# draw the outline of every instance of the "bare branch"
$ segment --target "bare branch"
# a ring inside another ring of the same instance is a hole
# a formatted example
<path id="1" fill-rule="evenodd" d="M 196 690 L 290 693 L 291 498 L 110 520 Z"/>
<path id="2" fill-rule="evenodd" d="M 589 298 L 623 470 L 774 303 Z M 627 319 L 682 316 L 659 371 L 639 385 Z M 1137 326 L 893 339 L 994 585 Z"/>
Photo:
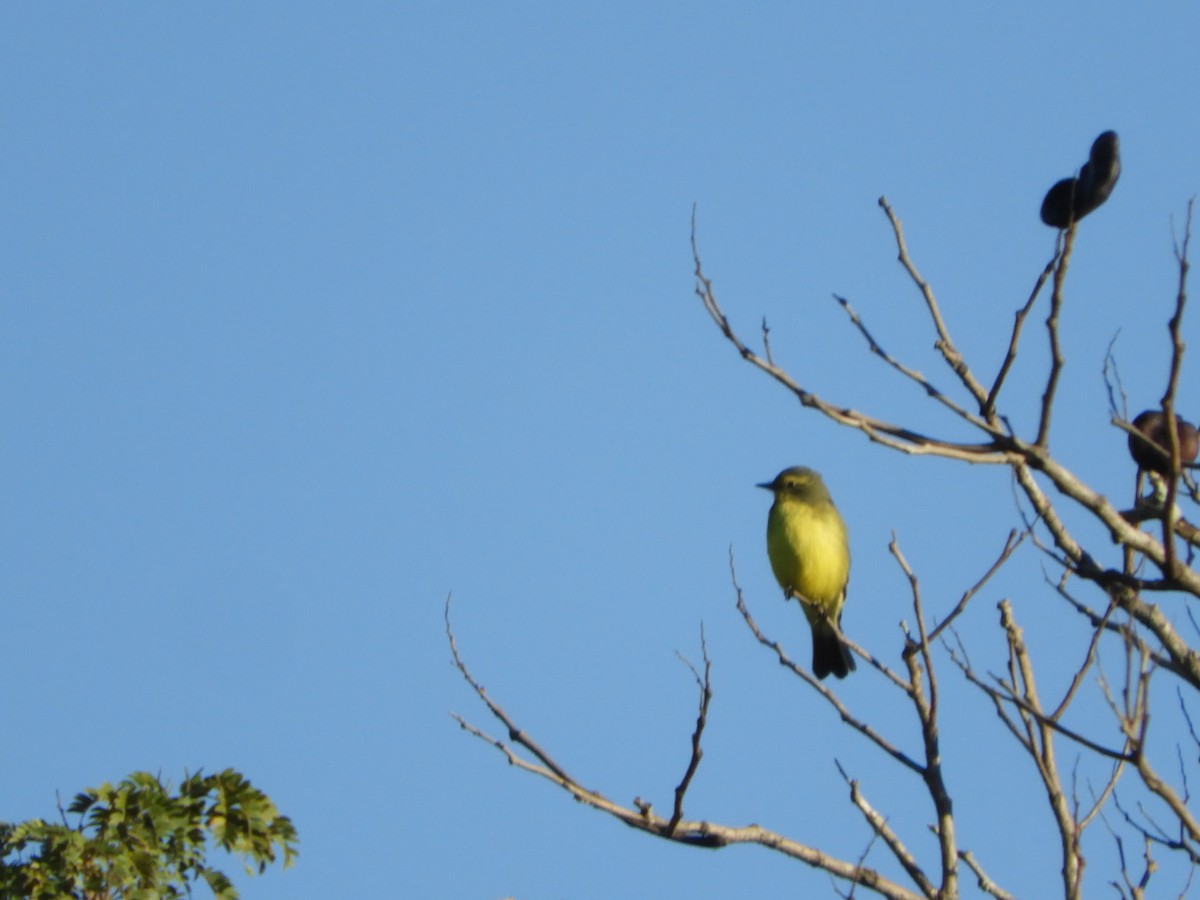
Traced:
<path id="1" fill-rule="evenodd" d="M 1156 605 L 1145 603 L 1130 587 L 1130 579 L 1123 573 L 1099 567 L 1095 561 L 1073 538 L 1036 482 L 1027 466 L 1019 464 L 1013 466 L 1018 482 L 1044 524 L 1048 527 L 1056 544 L 1066 555 L 1076 573 L 1094 582 L 1117 597 L 1121 606 L 1156 636 L 1168 658 L 1168 667 L 1200 690 L 1200 656 L 1179 635 Z M 1165 559 L 1162 545 L 1124 520 L 1105 498 L 1085 487 L 1070 473 L 1060 469 L 1053 476 L 1056 486 L 1079 501 L 1113 529 L 1116 538 L 1161 564 Z M 1200 575 L 1192 571 L 1176 569 L 1173 587 L 1200 596 Z"/>
<path id="2" fill-rule="evenodd" d="M 940 637 L 942 632 L 952 624 L 956 618 L 964 612 L 969 601 L 977 594 L 1008 560 L 1027 536 L 1028 532 L 1018 534 L 1017 530 L 1011 530 L 1007 536 L 1004 547 L 996 560 L 978 581 L 964 593 L 955 607 L 934 629 L 929 636 L 929 642 L 935 641 Z"/>
<path id="3" fill-rule="evenodd" d="M 668 826 L 669 831 L 673 832 L 683 817 L 683 803 L 686 793 L 703 757 L 701 740 L 707 720 L 708 708 L 712 696 L 711 683 L 711 661 L 707 653 L 707 647 L 702 624 L 701 629 L 701 647 L 704 666 L 703 676 L 689 663 L 689 667 L 695 677 L 700 690 L 699 709 L 695 729 L 692 735 L 690 760 L 680 784 L 676 787 L 673 813 Z"/>
<path id="4" fill-rule="evenodd" d="M 491 737 L 458 715 L 451 715 L 465 731 L 497 748 L 512 765 L 555 784 L 581 803 L 606 813 L 634 828 L 677 843 L 708 848 L 719 848 L 736 844 L 757 844 L 825 871 L 837 877 L 870 889 L 891 900 L 921 900 L 922 896 L 903 887 L 870 868 L 835 858 L 815 848 L 795 841 L 757 825 L 730 827 L 702 820 L 669 820 L 654 813 L 650 804 L 636 803 L 637 809 L 617 804 L 598 792 L 584 788 L 551 759 L 508 715 L 486 692 L 470 672 L 459 654 L 449 620 L 449 596 L 445 610 L 447 636 L 456 668 L 491 712 L 506 728 L 512 743 L 530 752 L 541 764 L 526 761 L 507 742 Z"/>
<path id="5" fill-rule="evenodd" d="M 920 433 L 850 409 L 835 406 L 797 384 L 786 372 L 752 350 L 737 336 L 717 301 L 710 280 L 704 275 L 693 231 L 693 253 L 697 283 L 695 291 L 715 324 L 744 360 L 769 375 L 794 394 L 804 406 L 818 410 L 834 421 L 861 431 L 872 441 L 911 455 L 933 455 L 979 463 L 1001 464 L 1008 461 L 1006 455 L 998 451 L 992 442 L 972 444 L 936 439 Z M 997 436 L 1004 434 L 998 423 L 995 427 Z"/>
<path id="6" fill-rule="evenodd" d="M 965 420 L 985 430 L 990 427 L 989 423 L 977 416 L 972 414 L 956 403 L 936 387 L 921 373 L 901 363 L 884 350 L 869 331 L 859 315 L 845 298 L 834 293 L 834 298 L 842 307 L 866 341 L 871 352 L 878 356 L 894 369 L 917 384 L 931 397 Z"/>
<path id="7" fill-rule="evenodd" d="M 914 772 L 924 775 L 923 767 L 880 734 L 870 725 L 853 715 L 834 693 L 826 687 L 804 668 L 793 661 L 785 652 L 779 643 L 768 638 L 761 632 L 745 604 L 740 587 L 735 584 L 737 599 L 737 607 L 747 625 L 758 642 L 775 653 L 780 664 L 788 669 L 816 691 L 837 711 L 843 722 L 862 734 L 891 757 Z M 860 652 L 864 659 L 895 681 L 904 684 L 896 675 L 868 654 Z M 857 649 L 855 645 L 847 641 L 848 645 Z"/>
<path id="8" fill-rule="evenodd" d="M 1125 683 L 1122 690 L 1122 700 L 1118 705 L 1106 681 L 1100 686 L 1130 745 L 1132 763 L 1146 788 L 1160 799 L 1170 811 L 1178 828 L 1179 838 L 1171 838 L 1165 829 L 1157 824 L 1149 812 L 1139 803 L 1139 811 L 1146 824 L 1135 821 L 1129 813 L 1117 804 L 1127 822 L 1154 843 L 1186 853 L 1194 865 L 1200 861 L 1200 824 L 1188 807 L 1189 798 L 1185 778 L 1183 795 L 1158 775 L 1146 753 L 1150 719 L 1149 710 L 1149 686 L 1154 669 L 1148 653 L 1130 641 L 1126 645 Z"/>
<path id="9" fill-rule="evenodd" d="M 1058 333 L 1058 324 L 1063 302 L 1062 290 L 1076 232 L 1076 225 L 1073 220 L 1062 237 L 1063 247 L 1054 270 L 1053 289 L 1051 297 L 1051 310 L 1046 322 L 1051 352 L 1051 369 L 1043 395 L 1041 416 L 1039 423 L 1036 445 L 1044 450 L 1048 445 L 1051 414 L 1058 382 L 1064 363 Z"/>
<path id="10" fill-rule="evenodd" d="M 1110 600 L 1110 604 L 1099 622 L 1093 626 L 1093 633 L 1088 645 L 1083 659 L 1061 701 L 1048 718 L 1054 721 L 1059 721 L 1077 693 L 1087 672 L 1095 662 L 1097 647 L 1111 616 L 1117 607 L 1115 600 Z"/>
<path id="11" fill-rule="evenodd" d="M 1114 795 L 1116 787 L 1127 764 L 1123 760 L 1117 762 L 1110 771 L 1109 776 L 1099 794 L 1094 794 L 1092 806 L 1089 811 L 1077 817 L 1081 831 L 1089 826 L 1094 819 L 1101 815 L 1104 807 L 1110 797 Z"/>
<path id="12" fill-rule="evenodd" d="M 898 259 L 922 294 L 938 335 L 936 346 L 949 366 L 983 411 L 987 411 L 988 393 L 974 376 L 950 336 L 931 288 L 917 270 L 909 255 L 900 221 L 885 197 L 880 197 L 878 203 L 885 213 L 893 230 L 898 250 Z"/>
<path id="13" fill-rule="evenodd" d="M 769 364 L 774 365 L 769 338 L 769 328 L 764 315 L 761 325 L 761 333 L 764 355 Z"/>
<path id="14" fill-rule="evenodd" d="M 510 740 L 526 748 L 553 774 L 554 779 L 564 784 L 576 784 L 575 780 L 530 738 L 522 733 L 499 705 L 492 700 L 483 687 L 473 678 L 459 654 L 450 622 L 451 595 L 447 595 L 444 612 L 447 637 L 455 665 L 464 678 L 493 715 L 505 726 Z"/>
<path id="15" fill-rule="evenodd" d="M 1046 714 L 1018 693 L 1011 679 L 1003 679 L 993 676 L 1000 687 L 987 683 L 977 673 L 961 656 L 961 652 L 956 652 L 952 657 L 968 681 L 989 697 L 995 705 L 998 713 L 1028 752 L 1035 753 L 1037 745 L 1029 733 L 1020 731 L 1004 712 L 1006 703 L 1025 716 L 1028 723 L 1047 727 L 1096 754 L 1118 761 L 1128 761 L 1131 757 L 1126 753 L 1106 746 L 1070 728 Z"/>
<path id="16" fill-rule="evenodd" d="M 1200 842 L 1200 824 L 1187 805 L 1185 798 L 1159 776 L 1143 752 L 1143 748 L 1139 746 L 1136 750 L 1134 763 L 1140 777 L 1147 788 L 1164 802 L 1178 822 L 1188 843 L 1171 844 L 1175 849 L 1182 849 L 1187 846 L 1194 859 L 1200 860 L 1200 855 L 1195 848 Z"/>
<path id="17" fill-rule="evenodd" d="M 1034 677 L 1032 664 L 1025 645 L 1022 632 L 1013 615 L 1011 605 L 1007 600 L 1000 603 L 1001 621 L 1009 647 L 1012 671 L 1019 677 L 1019 682 L 1013 679 L 1014 697 L 1018 692 L 1024 703 L 1020 708 L 1026 717 L 1035 751 L 1032 756 L 1041 777 L 1060 834 L 1064 895 L 1072 900 L 1081 896 L 1083 860 L 1080 848 L 1081 830 L 1070 809 L 1058 771 L 1053 739 L 1053 730 L 1043 712 Z M 1026 708 L 1038 712 L 1036 717 L 1027 715 Z"/>
<path id="18" fill-rule="evenodd" d="M 1175 256 L 1179 266 L 1179 281 L 1174 314 L 1169 321 L 1168 328 L 1171 339 L 1172 353 L 1167 387 L 1160 404 L 1166 419 L 1171 465 L 1171 477 L 1167 478 L 1167 494 L 1164 506 L 1166 513 L 1163 522 L 1163 542 L 1166 552 L 1164 566 L 1168 577 L 1176 573 L 1173 538 L 1176 494 L 1178 487 L 1176 473 L 1180 473 L 1180 451 L 1175 402 L 1185 346 L 1180 331 L 1187 298 L 1186 283 L 1189 269 L 1188 248 L 1190 243 L 1193 200 L 1189 200 L 1182 243 L 1176 242 Z"/>
<path id="19" fill-rule="evenodd" d="M 1013 330 L 1004 360 L 989 392 L 982 414 L 988 418 L 993 417 L 999 394 L 1007 375 L 1016 359 L 1019 341 L 1023 327 L 1036 299 L 1059 258 L 1057 251 L 1041 272 L 1026 302 L 1015 314 Z"/>
<path id="20" fill-rule="evenodd" d="M 1002 889 L 985 873 L 978 861 L 970 851 L 960 851 L 960 858 L 976 876 L 978 887 L 987 894 L 1000 900 L 1015 900 L 1015 897 Z"/>
<path id="21" fill-rule="evenodd" d="M 942 862 L 942 891 L 948 896 L 956 896 L 958 891 L 958 856 L 956 830 L 952 802 L 943 777 L 938 721 L 939 695 L 937 676 L 933 664 L 918 580 L 901 552 L 894 534 L 889 549 L 909 581 L 919 638 L 915 643 L 910 638 L 902 654 L 909 671 L 909 695 L 920 722 L 925 755 L 923 778 L 938 818 L 936 830 Z M 922 691 L 922 662 L 924 666 L 924 680 L 928 687 Z"/>
<path id="22" fill-rule="evenodd" d="M 1126 624 L 1114 622 L 1103 614 L 1097 612 L 1070 594 L 1066 589 L 1065 585 L 1051 583 L 1059 595 L 1069 603 L 1075 610 L 1088 619 L 1093 628 L 1102 628 L 1111 633 L 1121 634 L 1124 639 L 1132 640 L 1140 650 L 1145 649 L 1158 667 L 1167 668 L 1171 665 L 1170 659 L 1164 655 L 1153 651 L 1145 642 L 1136 631 L 1129 628 Z"/>
<path id="23" fill-rule="evenodd" d="M 1114 351 L 1115 345 L 1119 334 L 1119 330 L 1111 339 L 1106 351 L 1102 368 L 1102 374 L 1107 393 L 1110 415 L 1114 419 L 1127 420 L 1129 416 L 1128 411 L 1128 400 L 1118 368 Z M 1120 394 L 1120 404 L 1116 399 L 1115 392 Z"/>
<path id="24" fill-rule="evenodd" d="M 904 844 L 888 824 L 885 818 L 876 811 L 867 800 L 861 790 L 858 781 L 850 778 L 838 761 L 837 768 L 851 790 L 851 800 L 860 811 L 875 834 L 883 840 L 897 860 L 917 885 L 924 895 L 931 898 L 938 896 L 938 891 Z"/>
<path id="25" fill-rule="evenodd" d="M 1058 515 L 1029 472 L 1036 469 L 1051 480 L 1056 489 L 1095 515 L 1110 531 L 1115 540 L 1136 550 L 1160 566 L 1166 561 L 1163 545 L 1125 519 L 1106 497 L 1086 486 L 1080 479 L 1050 456 L 1045 447 L 1026 442 L 1006 432 L 999 420 L 986 431 L 991 441 L 979 444 L 942 440 L 848 409 L 836 407 L 798 385 L 787 373 L 755 354 L 737 336 L 717 302 L 711 282 L 704 276 L 693 233 L 693 252 L 697 282 L 696 293 L 719 328 L 743 358 L 791 391 L 803 405 L 817 410 L 838 423 L 860 430 L 873 441 L 908 454 L 934 455 L 975 463 L 1011 465 L 1041 519 L 1049 526 L 1056 543 L 1080 575 L 1106 588 L 1121 581 L 1121 572 L 1101 568 L 1067 531 Z M 1162 617 L 1135 603 L 1128 608 L 1162 640 L 1176 670 L 1200 689 L 1200 655 L 1189 655 L 1187 646 L 1172 638 L 1171 627 Z M 1170 575 L 1176 588 L 1200 595 L 1200 573 L 1177 567 Z M 957 352 L 950 343 L 943 351 L 953 358 Z M 902 232 L 897 246 L 903 246 Z M 938 308 L 934 300 L 930 313 Z M 905 248 L 901 261 L 908 257 Z"/>

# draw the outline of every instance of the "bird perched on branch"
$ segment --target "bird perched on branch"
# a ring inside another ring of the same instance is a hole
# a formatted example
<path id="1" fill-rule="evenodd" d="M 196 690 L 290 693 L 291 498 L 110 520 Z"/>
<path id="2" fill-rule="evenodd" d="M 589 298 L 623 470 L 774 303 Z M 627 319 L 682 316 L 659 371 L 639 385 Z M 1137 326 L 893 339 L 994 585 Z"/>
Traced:
<path id="1" fill-rule="evenodd" d="M 1165 476 L 1170 475 L 1170 437 L 1165 413 L 1158 410 L 1144 410 L 1132 420 L 1132 426 L 1156 446 L 1152 447 L 1134 435 L 1129 436 L 1128 443 L 1131 456 L 1141 469 L 1158 473 Z M 1176 432 L 1181 465 L 1186 465 L 1195 461 L 1200 451 L 1200 433 L 1194 425 L 1176 416 Z"/>
<path id="2" fill-rule="evenodd" d="M 1146 410 L 1136 415 L 1131 424 L 1145 439 L 1130 433 L 1128 440 L 1129 452 L 1138 466 L 1138 493 L 1140 497 L 1142 472 L 1148 472 L 1154 487 L 1153 500 L 1161 504 L 1167 496 L 1166 481 L 1171 475 L 1170 436 L 1166 414 L 1159 410 Z M 1176 435 L 1179 452 L 1179 461 L 1182 468 L 1194 462 L 1200 452 L 1200 431 L 1190 423 L 1176 416 Z"/>
<path id="3" fill-rule="evenodd" d="M 1041 205 L 1041 218 L 1044 223 L 1056 228 L 1067 228 L 1072 221 L 1076 222 L 1102 204 L 1110 195 L 1120 175 L 1119 141 L 1116 132 L 1110 130 L 1099 135 L 1093 143 L 1088 161 L 1082 167 L 1077 177 L 1062 179 L 1047 192 Z"/>
<path id="4" fill-rule="evenodd" d="M 850 558 L 846 527 L 820 475 L 807 467 L 793 467 L 780 472 L 773 481 L 756 485 L 772 492 L 775 499 L 768 516 L 767 547 L 772 569 L 787 598 L 797 598 L 811 627 L 813 640 L 812 670 L 819 680 L 830 674 L 842 679 L 856 668 L 853 658 L 840 637 L 840 620 L 849 576 Z"/>

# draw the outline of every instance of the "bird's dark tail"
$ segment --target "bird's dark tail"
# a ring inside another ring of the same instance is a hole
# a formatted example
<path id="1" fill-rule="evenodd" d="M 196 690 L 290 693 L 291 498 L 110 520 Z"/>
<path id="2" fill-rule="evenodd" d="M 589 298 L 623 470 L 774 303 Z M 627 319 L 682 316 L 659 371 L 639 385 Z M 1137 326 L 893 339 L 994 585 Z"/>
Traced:
<path id="1" fill-rule="evenodd" d="M 812 670 L 818 679 L 823 679 L 831 673 L 841 680 L 857 668 L 851 653 L 839 637 L 835 629 L 825 621 L 814 623 L 812 628 L 813 644 Z"/>

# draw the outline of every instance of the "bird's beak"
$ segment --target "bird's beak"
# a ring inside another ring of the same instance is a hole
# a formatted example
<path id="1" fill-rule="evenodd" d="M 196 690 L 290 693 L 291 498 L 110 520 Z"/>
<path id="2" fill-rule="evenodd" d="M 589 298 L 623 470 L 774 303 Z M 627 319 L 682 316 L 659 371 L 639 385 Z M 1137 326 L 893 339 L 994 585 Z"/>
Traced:
<path id="1" fill-rule="evenodd" d="M 769 490 L 773 490 L 774 486 L 773 482 L 769 482 L 767 483 L 759 483 L 754 486 L 761 488 Z"/>

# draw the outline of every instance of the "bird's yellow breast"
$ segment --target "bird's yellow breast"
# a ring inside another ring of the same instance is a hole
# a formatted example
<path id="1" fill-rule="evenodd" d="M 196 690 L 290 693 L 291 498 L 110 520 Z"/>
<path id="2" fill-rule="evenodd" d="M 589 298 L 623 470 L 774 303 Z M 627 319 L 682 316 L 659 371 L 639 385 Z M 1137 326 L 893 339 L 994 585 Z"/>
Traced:
<path id="1" fill-rule="evenodd" d="M 831 502 L 813 502 L 783 495 L 777 497 L 769 513 L 767 533 L 768 554 L 774 574 L 785 590 L 799 595 L 820 609 L 821 614 L 836 621 L 843 600 L 849 575 L 850 558 L 845 525 Z"/>

